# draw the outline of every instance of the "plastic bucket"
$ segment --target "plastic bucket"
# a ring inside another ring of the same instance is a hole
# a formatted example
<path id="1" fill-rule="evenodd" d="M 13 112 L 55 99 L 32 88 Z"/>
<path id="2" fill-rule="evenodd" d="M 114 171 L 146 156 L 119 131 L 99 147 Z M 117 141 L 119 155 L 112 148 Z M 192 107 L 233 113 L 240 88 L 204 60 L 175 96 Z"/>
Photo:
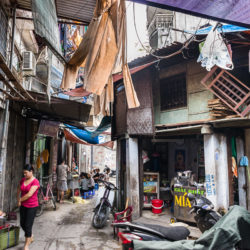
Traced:
<path id="1" fill-rule="evenodd" d="M 94 189 L 97 190 L 99 189 L 99 187 L 98 183 L 95 183 Z"/>
<path id="2" fill-rule="evenodd" d="M 152 211 L 154 214 L 158 214 L 162 213 L 163 204 L 163 200 L 155 199 L 153 200 L 152 201 Z"/>

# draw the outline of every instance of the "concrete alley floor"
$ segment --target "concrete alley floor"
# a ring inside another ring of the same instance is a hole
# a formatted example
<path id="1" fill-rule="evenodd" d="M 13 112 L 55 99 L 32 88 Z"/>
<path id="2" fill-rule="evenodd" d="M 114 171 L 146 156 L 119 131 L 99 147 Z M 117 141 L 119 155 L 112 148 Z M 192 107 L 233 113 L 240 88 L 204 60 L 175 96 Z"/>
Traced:
<path id="1" fill-rule="evenodd" d="M 113 239 L 113 230 L 110 225 L 111 221 L 109 221 L 108 225 L 102 229 L 94 229 L 91 225 L 92 212 L 95 204 L 94 198 L 91 200 L 87 200 L 85 204 L 74 204 L 69 201 L 65 201 L 65 203 L 59 205 L 57 202 L 58 208 L 56 211 L 45 211 L 40 217 L 36 217 L 33 228 L 34 241 L 30 246 L 30 250 L 96 250 L 94 249 L 103 250 L 118 250 L 122 249 L 118 241 Z M 23 230 L 20 230 L 20 238 L 19 245 L 8 249 L 12 250 L 19 250 L 23 249 L 24 241 L 24 235 Z M 112 221 L 112 216 L 109 217 Z"/>

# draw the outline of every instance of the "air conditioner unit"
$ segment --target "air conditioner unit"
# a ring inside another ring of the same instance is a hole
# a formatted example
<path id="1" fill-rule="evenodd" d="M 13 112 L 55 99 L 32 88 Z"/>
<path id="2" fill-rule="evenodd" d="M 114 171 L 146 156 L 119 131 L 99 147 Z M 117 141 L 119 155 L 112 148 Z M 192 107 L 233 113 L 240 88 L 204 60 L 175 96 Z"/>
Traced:
<path id="1" fill-rule="evenodd" d="M 34 55 L 32 51 L 26 51 L 22 53 L 23 57 L 23 68 L 22 66 L 24 76 L 35 76 L 36 74 L 36 60 Z"/>

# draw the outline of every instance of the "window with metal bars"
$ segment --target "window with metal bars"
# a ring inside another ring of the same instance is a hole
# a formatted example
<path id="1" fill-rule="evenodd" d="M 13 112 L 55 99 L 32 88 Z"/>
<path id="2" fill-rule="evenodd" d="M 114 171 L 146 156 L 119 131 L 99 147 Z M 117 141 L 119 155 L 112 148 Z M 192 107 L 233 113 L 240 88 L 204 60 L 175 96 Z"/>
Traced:
<path id="1" fill-rule="evenodd" d="M 7 41 L 7 37 L 8 21 L 7 16 L 0 4 L 0 52 L 6 59 L 6 53 Z"/>
<path id="2" fill-rule="evenodd" d="M 161 111 L 179 108 L 188 106 L 187 105 L 187 97 L 186 82 L 186 78 L 185 74 L 181 74 L 179 75 L 167 78 L 160 80 L 160 89 L 161 107 Z"/>

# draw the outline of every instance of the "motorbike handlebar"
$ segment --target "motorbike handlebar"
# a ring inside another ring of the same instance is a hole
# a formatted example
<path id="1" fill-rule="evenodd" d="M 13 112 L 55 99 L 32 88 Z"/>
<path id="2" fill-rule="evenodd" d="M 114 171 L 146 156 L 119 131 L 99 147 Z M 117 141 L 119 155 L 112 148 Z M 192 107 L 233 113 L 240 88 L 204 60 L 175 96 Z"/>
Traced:
<path id="1" fill-rule="evenodd" d="M 118 190 L 117 186 L 116 188 L 115 185 L 113 183 L 99 179 L 98 178 L 98 182 L 100 182 L 104 183 L 105 186 L 109 186 L 110 188 L 114 190 Z"/>

